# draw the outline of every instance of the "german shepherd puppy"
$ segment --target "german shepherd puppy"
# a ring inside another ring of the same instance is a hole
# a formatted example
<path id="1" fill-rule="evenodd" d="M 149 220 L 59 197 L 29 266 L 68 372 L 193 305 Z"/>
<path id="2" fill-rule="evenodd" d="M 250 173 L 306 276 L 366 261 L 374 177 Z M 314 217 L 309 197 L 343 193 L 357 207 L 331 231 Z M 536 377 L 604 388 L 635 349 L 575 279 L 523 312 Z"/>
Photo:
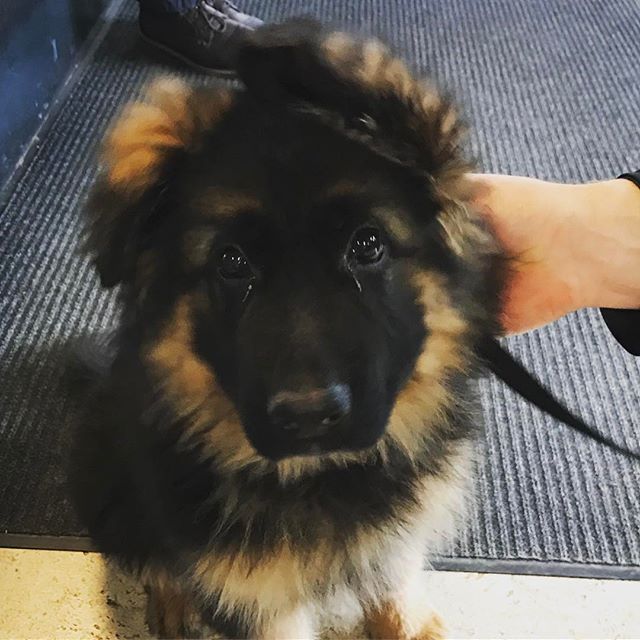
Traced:
<path id="1" fill-rule="evenodd" d="M 312 638 L 318 633 L 316 613 L 333 598 L 349 595 L 361 604 L 368 635 L 377 638 L 437 638 L 442 633 L 420 587 L 424 554 L 451 528 L 462 505 L 473 456 L 479 418 L 472 379 L 477 371 L 477 344 L 497 332 L 502 262 L 492 238 L 471 210 L 460 143 L 462 128 L 451 104 L 427 84 L 420 83 L 382 44 L 319 29 L 313 22 L 297 21 L 258 30 L 240 54 L 238 66 L 244 89 L 192 88 L 176 80 L 161 80 L 121 115 L 104 142 L 102 171 L 90 200 L 89 246 L 104 287 L 121 286 L 122 316 L 113 363 L 92 393 L 92 406 L 78 432 L 73 475 L 77 506 L 98 549 L 142 576 L 150 594 L 151 625 L 159 635 L 175 637 L 197 632 L 193 621 L 202 620 L 225 637 Z"/>

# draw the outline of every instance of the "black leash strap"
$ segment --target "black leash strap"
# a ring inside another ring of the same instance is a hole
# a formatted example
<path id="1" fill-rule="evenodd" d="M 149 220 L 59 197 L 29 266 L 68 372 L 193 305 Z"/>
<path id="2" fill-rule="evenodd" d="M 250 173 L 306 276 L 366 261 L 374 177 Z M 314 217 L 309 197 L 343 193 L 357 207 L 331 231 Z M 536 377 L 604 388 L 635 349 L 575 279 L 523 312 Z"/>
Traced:
<path id="1" fill-rule="evenodd" d="M 560 402 L 495 339 L 487 337 L 480 346 L 479 352 L 490 370 L 513 390 L 529 402 L 566 425 L 621 454 L 635 461 L 640 461 L 640 454 L 629 450 L 594 429 L 572 413 Z"/>

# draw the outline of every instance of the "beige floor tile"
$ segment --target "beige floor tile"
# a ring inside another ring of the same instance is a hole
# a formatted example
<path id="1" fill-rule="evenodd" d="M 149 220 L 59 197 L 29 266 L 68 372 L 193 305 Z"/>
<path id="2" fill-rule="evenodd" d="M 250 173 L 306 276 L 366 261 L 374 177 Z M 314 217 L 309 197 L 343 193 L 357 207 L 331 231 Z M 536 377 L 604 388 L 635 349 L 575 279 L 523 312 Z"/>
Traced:
<path id="1" fill-rule="evenodd" d="M 528 576 L 440 572 L 429 576 L 435 607 L 446 622 L 450 638 L 533 638 L 546 639 L 569 638 L 640 638 L 640 582 Z"/>
<path id="2" fill-rule="evenodd" d="M 144 624 L 142 591 L 133 581 L 109 568 L 98 554 L 72 552 L 40 551 L 0 549 L 0 639 L 23 639 L 72 640 L 79 639 L 106 640 L 114 638 L 131 639 L 148 637 Z"/>
<path id="3" fill-rule="evenodd" d="M 640 582 L 607 581 L 484 574 L 433 572 L 429 576 L 435 606 L 447 623 L 450 638 L 640 638 Z M 0 549 L 0 639 L 35 639 L 62 640 L 89 639 L 94 640 L 147 638 L 143 615 L 143 593 L 136 584 L 118 572 L 108 568 L 97 554 Z"/>

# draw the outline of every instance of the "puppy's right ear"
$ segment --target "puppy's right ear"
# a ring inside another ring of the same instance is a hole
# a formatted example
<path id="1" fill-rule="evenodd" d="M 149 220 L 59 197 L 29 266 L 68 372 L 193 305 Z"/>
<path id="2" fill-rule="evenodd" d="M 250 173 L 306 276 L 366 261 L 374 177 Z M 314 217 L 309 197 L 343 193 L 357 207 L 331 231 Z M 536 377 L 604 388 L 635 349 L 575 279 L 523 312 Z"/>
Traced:
<path id="1" fill-rule="evenodd" d="M 238 72 L 249 92 L 267 104 L 297 108 L 320 117 L 336 129 L 366 145 L 373 151 L 408 167 L 433 181 L 444 192 L 456 193 L 461 177 L 471 168 L 465 159 L 461 143 L 465 129 L 451 101 L 431 84 L 420 79 L 387 47 L 376 39 L 359 38 L 339 31 L 326 30 L 314 20 L 296 19 L 281 24 L 262 27 L 248 36 L 238 55 Z"/>
<path id="2" fill-rule="evenodd" d="M 132 279 L 144 237 L 157 221 L 163 193 L 170 181 L 177 162 L 186 154 L 195 151 L 205 132 L 213 128 L 230 106 L 231 94 L 226 90 L 195 89 L 179 80 L 165 78 L 154 82 L 147 90 L 142 100 L 127 107 L 105 137 L 100 154 L 101 170 L 89 198 L 88 211 L 87 246 L 97 268 L 103 287 L 110 287 Z"/>

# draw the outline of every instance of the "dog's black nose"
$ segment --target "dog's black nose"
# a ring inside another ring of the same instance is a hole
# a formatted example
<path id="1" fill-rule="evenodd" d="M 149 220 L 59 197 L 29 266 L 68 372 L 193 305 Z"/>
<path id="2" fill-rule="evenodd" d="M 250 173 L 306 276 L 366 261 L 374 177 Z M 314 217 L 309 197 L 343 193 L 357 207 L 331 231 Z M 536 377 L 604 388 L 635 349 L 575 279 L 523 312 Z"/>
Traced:
<path id="1" fill-rule="evenodd" d="M 348 387 L 343 384 L 335 384 L 325 388 L 317 388 L 301 391 L 283 390 L 274 395 L 268 404 L 268 414 L 273 425 L 282 431 L 282 435 L 288 436 L 298 439 L 314 439 L 329 434 L 331 430 L 344 423 L 351 410 L 351 395 Z"/>

